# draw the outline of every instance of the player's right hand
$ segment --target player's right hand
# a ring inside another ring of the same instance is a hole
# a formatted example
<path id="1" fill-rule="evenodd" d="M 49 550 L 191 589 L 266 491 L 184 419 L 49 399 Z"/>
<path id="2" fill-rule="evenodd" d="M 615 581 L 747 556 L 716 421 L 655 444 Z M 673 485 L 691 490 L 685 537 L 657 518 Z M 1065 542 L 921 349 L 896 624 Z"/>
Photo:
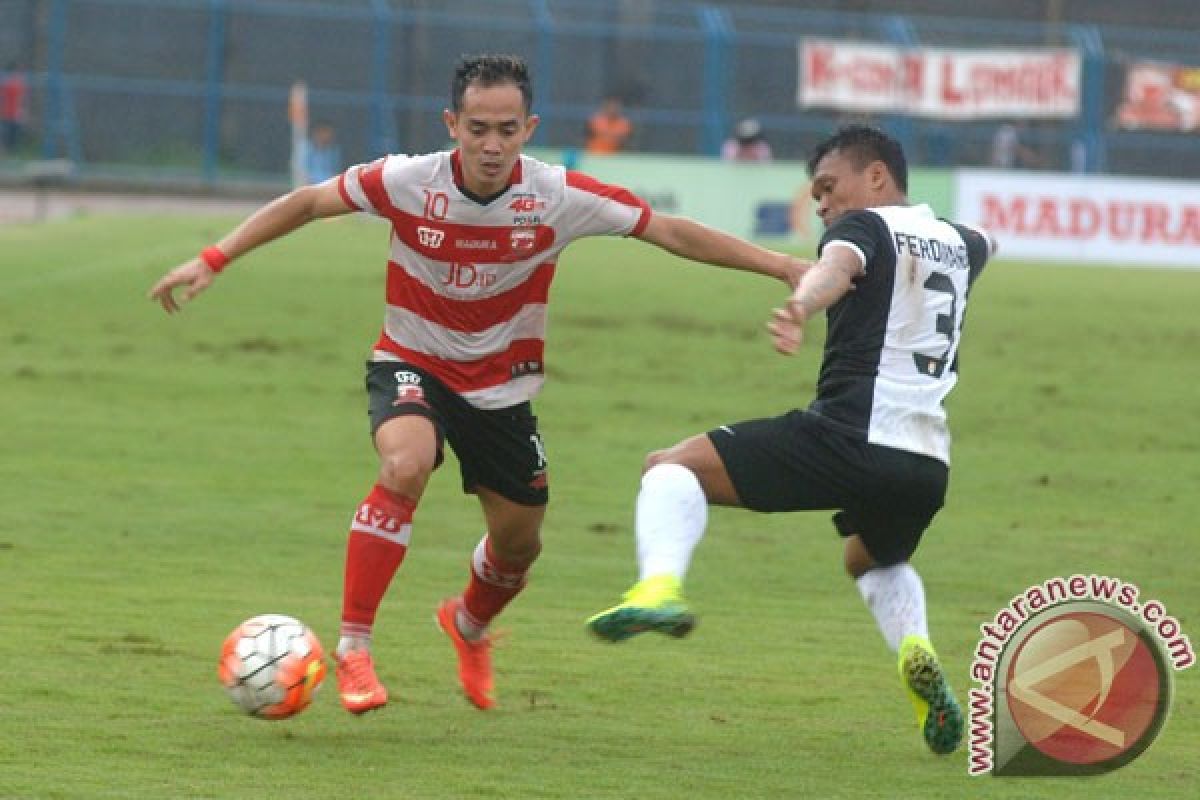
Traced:
<path id="1" fill-rule="evenodd" d="M 767 328 L 772 337 L 776 351 L 785 355 L 791 355 L 796 353 L 803 341 L 804 327 L 806 316 L 801 305 L 791 299 L 786 308 L 774 309 L 772 313 L 773 319 L 767 324 Z"/>
<path id="2" fill-rule="evenodd" d="M 186 286 L 181 296 L 184 303 L 190 301 L 212 284 L 215 274 L 199 257 L 190 260 L 166 273 L 149 291 L 148 298 L 159 302 L 167 313 L 174 313 L 180 311 L 180 305 L 172 293 L 177 287 Z"/>

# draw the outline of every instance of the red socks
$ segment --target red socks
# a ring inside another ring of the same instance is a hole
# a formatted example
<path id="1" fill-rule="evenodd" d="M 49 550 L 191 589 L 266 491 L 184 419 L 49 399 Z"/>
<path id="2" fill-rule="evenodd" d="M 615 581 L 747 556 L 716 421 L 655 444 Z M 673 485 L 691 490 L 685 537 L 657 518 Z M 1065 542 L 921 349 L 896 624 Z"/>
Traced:
<path id="1" fill-rule="evenodd" d="M 527 575 L 530 565 L 519 566 L 499 561 L 492 552 L 489 539 L 486 535 L 476 547 L 472 561 L 471 576 L 463 596 L 463 609 L 471 625 L 481 630 L 508 605 L 511 600 L 525 587 Z"/>
<path id="2" fill-rule="evenodd" d="M 416 501 L 393 492 L 377 483 L 360 506 L 351 525 L 346 554 L 341 635 L 345 637 L 369 637 L 377 610 L 395 573 L 404 559 L 409 541 Z"/>
<path id="3" fill-rule="evenodd" d="M 341 637 L 369 638 L 377 611 L 388 588 L 407 551 L 416 501 L 391 491 L 377 483 L 360 506 L 351 525 L 346 552 Z M 474 550 L 469 582 L 463 594 L 463 613 L 469 626 L 480 632 L 524 589 L 530 565 L 509 564 L 496 559 L 486 534 Z"/>

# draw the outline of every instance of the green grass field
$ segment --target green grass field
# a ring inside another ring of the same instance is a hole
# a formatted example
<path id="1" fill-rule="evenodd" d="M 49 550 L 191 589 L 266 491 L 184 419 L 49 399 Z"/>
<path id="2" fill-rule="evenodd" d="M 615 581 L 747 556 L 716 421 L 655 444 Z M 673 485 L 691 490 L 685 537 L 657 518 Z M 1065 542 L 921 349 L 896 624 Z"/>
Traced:
<path id="1" fill-rule="evenodd" d="M 643 453 L 724 422 L 774 413 L 809 402 L 819 355 L 820 324 L 800 357 L 774 355 L 762 326 L 783 291 L 767 280 L 677 262 L 640 243 L 605 240 L 576 244 L 561 261 L 550 321 L 548 385 L 537 406 L 552 463 L 552 502 L 534 582 L 500 622 L 512 633 L 496 657 L 500 709 L 484 715 L 467 706 L 456 685 L 452 652 L 431 620 L 437 600 L 460 589 L 482 525 L 474 499 L 461 495 L 453 462 L 437 474 L 418 513 L 411 552 L 381 611 L 375 642 L 380 671 L 396 699 L 382 712 L 357 719 L 340 710 L 331 680 L 305 715 L 277 724 L 241 717 L 214 677 L 219 642 L 239 620 L 262 611 L 294 614 L 311 624 L 329 647 L 336 641 L 345 528 L 375 474 L 361 385 L 363 360 L 381 322 L 385 228 L 356 218 L 318 224 L 237 263 L 200 302 L 171 319 L 143 297 L 160 272 L 212 241 L 233 219 L 83 217 L 72 221 L 0 229 L 0 662 L 0 798 L 286 798 L 946 798 L 1191 797 L 1200 781 L 1200 669 L 1177 673 L 1174 711 L 1158 741 L 1130 767 L 1093 780 L 968 778 L 965 751 L 940 759 L 926 753 L 894 674 L 893 661 L 851 582 L 840 573 L 840 547 L 825 514 L 763 516 L 716 510 L 688 585 L 701 625 L 687 641 L 643 637 L 615 647 L 588 640 L 582 619 L 614 601 L 634 576 L 632 509 Z M 1161 601 L 1200 645 L 1200 570 L 1197 566 L 1200 469 L 1200 273 L 996 263 L 974 291 L 951 416 L 956 440 L 950 499 L 914 560 L 926 583 L 933 634 L 961 697 L 981 624 L 1030 583 L 1079 572 L 1119 576 Z"/>

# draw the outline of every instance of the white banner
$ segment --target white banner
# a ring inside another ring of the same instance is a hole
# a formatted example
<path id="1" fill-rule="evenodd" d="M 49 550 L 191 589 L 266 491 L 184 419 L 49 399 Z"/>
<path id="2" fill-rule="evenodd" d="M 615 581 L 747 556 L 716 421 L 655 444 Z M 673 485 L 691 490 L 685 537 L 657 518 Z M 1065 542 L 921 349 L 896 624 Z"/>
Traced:
<path id="1" fill-rule="evenodd" d="M 960 50 L 929 48 L 906 49 L 884 45 L 821 39 L 802 39 L 799 44 L 798 104 L 803 108 L 824 107 L 846 111 L 893 113 L 948 119 L 966 119 L 1008 117 L 1037 118 L 1068 118 L 1077 115 L 1080 106 L 1081 60 L 1077 50 L 1063 48 Z"/>
<path id="2" fill-rule="evenodd" d="M 1200 185 L 1180 182 L 1039 173 L 1026 174 L 991 170 L 960 170 L 955 173 L 956 219 L 986 227 L 997 239 L 1002 257 L 1114 264 L 1128 266 L 1161 266 L 1200 268 Z"/>

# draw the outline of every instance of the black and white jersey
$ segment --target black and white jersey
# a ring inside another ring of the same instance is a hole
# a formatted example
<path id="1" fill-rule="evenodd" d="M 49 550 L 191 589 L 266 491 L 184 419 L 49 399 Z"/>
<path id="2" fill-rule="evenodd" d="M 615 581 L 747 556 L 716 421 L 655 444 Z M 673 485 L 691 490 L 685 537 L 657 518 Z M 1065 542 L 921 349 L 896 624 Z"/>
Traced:
<path id="1" fill-rule="evenodd" d="M 860 257 L 864 270 L 848 293 L 827 310 L 828 331 L 816 397 L 809 410 L 872 443 L 931 456 L 948 464 L 950 438 L 943 401 L 957 381 L 957 355 L 969 290 L 990 255 L 990 239 L 980 230 L 936 218 L 928 205 L 883 207 L 849 212 L 830 225 L 821 240 L 819 254 L 829 247 L 847 247 Z"/>

